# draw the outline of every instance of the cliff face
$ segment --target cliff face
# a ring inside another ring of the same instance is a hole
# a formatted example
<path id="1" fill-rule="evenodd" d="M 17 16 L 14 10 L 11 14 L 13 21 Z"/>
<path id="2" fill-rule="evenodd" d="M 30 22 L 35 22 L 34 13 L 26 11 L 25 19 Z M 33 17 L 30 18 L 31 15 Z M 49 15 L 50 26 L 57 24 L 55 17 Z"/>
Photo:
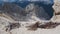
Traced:
<path id="1" fill-rule="evenodd" d="M 55 0 L 54 3 L 53 7 L 55 12 L 56 13 L 60 13 L 60 9 L 59 11 L 60 7 L 60 0 Z"/>
<path id="2" fill-rule="evenodd" d="M 54 5 L 53 6 L 55 18 L 54 19 L 55 21 L 60 22 L 60 17 L 59 19 L 60 15 L 60 0 L 54 0 Z"/>

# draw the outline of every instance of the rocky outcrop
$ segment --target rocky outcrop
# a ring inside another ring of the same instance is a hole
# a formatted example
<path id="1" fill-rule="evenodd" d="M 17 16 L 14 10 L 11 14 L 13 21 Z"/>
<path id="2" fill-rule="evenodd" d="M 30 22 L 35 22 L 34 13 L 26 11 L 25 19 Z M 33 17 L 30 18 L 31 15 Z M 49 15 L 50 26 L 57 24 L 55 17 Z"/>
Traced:
<path id="1" fill-rule="evenodd" d="M 54 5 L 53 6 L 54 10 L 57 15 L 60 13 L 60 1 L 58 0 L 54 0 Z"/>

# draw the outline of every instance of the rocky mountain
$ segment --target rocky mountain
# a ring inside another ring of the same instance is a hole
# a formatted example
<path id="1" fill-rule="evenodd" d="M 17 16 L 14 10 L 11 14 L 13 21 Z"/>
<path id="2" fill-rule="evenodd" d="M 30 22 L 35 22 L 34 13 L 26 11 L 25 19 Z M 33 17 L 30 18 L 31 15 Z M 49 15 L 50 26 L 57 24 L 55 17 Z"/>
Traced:
<path id="1" fill-rule="evenodd" d="M 59 10 L 59 7 L 60 7 L 60 2 L 56 0 L 56 1 L 54 0 L 55 3 L 54 4 L 52 9 L 52 5 L 49 6 L 49 5 L 44 5 L 44 4 L 39 5 L 39 3 L 38 4 L 35 4 L 35 3 L 29 3 L 25 5 L 25 7 L 23 8 L 21 7 L 24 3 L 21 4 L 19 5 L 18 4 L 14 4 L 14 3 L 4 3 L 2 6 L 0 6 L 0 34 L 19 34 L 20 33 L 20 34 L 28 34 L 28 33 L 30 34 L 33 33 L 33 34 L 37 34 L 37 33 L 40 34 L 41 33 L 43 34 L 43 33 L 46 34 L 47 32 L 50 32 L 48 33 L 49 34 L 49 33 L 55 33 L 55 34 L 58 32 L 59 33 L 60 31 L 59 31 L 60 27 L 59 28 L 55 28 L 56 26 L 60 25 L 60 10 Z M 28 30 L 31 30 L 31 31 L 28 31 Z M 34 31 L 34 32 L 31 32 L 31 31 Z M 55 10 L 53 11 L 53 9 Z M 26 28 L 25 30 L 24 28 Z M 37 30 L 37 28 L 39 29 Z M 1 33 L 4 32 L 4 33 Z M 49 7 L 47 8 L 47 7 Z M 27 20 L 25 21 L 25 20 Z M 40 28 L 42 28 L 40 29 Z M 58 30 L 56 31 L 56 30 Z M 21 6 L 20 5 L 21 5 Z M 47 9 L 48 9 L 48 10 Z M 53 12 L 52 11 L 53 11 Z M 53 29 L 54 28 L 54 29 Z M 26 29 L 27 29 L 27 30 Z M 46 33 L 45 32 L 46 32 Z"/>

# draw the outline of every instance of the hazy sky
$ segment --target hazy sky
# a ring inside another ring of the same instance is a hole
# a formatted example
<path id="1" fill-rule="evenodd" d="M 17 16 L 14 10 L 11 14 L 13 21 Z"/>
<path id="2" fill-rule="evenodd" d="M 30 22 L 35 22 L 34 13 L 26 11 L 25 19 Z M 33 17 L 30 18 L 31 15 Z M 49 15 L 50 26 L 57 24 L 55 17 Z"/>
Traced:
<path id="1" fill-rule="evenodd" d="M 53 1 L 51 0 L 0 0 L 1 1 L 6 1 L 4 2 L 8 1 L 12 1 L 10 2 L 17 1 Z"/>

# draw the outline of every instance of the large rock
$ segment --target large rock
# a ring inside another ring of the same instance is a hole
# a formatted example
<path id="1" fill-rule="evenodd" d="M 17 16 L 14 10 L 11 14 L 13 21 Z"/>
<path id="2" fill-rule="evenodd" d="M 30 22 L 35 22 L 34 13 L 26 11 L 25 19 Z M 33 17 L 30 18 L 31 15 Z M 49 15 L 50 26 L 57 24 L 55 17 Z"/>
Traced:
<path id="1" fill-rule="evenodd" d="M 56 14 L 59 13 L 60 13 L 60 1 L 59 0 L 55 0 L 54 3 L 53 7 Z"/>

